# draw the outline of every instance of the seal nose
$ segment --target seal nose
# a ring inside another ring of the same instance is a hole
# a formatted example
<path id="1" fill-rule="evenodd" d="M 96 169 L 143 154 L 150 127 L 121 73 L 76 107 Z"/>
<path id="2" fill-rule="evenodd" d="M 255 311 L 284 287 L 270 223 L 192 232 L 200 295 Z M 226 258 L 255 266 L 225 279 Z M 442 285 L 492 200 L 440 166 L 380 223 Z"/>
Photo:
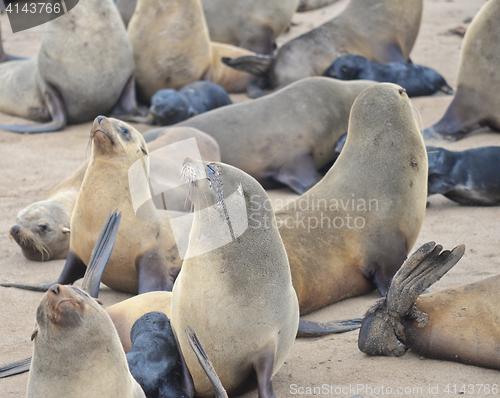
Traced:
<path id="1" fill-rule="evenodd" d="M 16 235 L 18 234 L 20 230 L 20 226 L 18 225 L 14 225 L 11 229 L 11 233 Z"/>
<path id="2" fill-rule="evenodd" d="M 101 123 L 101 122 L 105 117 L 106 116 L 100 115 L 96 118 L 99 124 Z"/>
<path id="3" fill-rule="evenodd" d="M 49 291 L 53 292 L 56 295 L 58 295 L 60 291 L 59 288 L 59 284 L 54 284 L 49 287 Z"/>

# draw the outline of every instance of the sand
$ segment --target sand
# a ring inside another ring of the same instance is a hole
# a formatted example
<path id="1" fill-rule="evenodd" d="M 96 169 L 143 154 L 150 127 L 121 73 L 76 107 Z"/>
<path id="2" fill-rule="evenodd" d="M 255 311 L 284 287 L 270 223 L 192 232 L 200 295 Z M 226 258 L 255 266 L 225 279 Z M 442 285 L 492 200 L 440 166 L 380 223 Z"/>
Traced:
<path id="1" fill-rule="evenodd" d="M 495 395 L 479 389 L 480 384 L 500 384 L 499 372 L 445 361 L 425 359 L 410 351 L 400 358 L 368 357 L 357 349 L 358 331 L 343 334 L 297 340 L 286 362 L 273 379 L 277 397 L 312 396 L 315 388 L 317 397 L 350 397 L 358 393 L 366 398 L 379 396 L 422 397 L 456 395 L 465 384 L 468 394 L 483 397 Z M 15 222 L 17 212 L 34 202 L 42 199 L 50 187 L 75 170 L 89 155 L 89 134 L 91 123 L 68 127 L 62 132 L 29 136 L 0 131 L 0 169 L 0 280 L 18 281 L 31 283 L 56 280 L 64 263 L 62 259 L 45 263 L 26 261 L 17 245 L 9 237 L 9 229 Z M 430 202 L 415 248 L 432 239 L 449 249 L 464 242 L 467 249 L 463 259 L 440 281 L 431 287 L 431 291 L 477 281 L 499 273 L 500 263 L 497 233 L 500 228 L 500 208 L 461 207 L 441 196 L 429 197 Z M 465 18 L 474 16 L 485 0 L 424 0 L 424 11 L 421 28 L 411 56 L 413 62 L 433 68 L 442 74 L 452 87 L 456 87 L 456 76 L 462 37 L 446 34 L 447 30 L 462 25 Z M 28 357 L 32 351 L 30 336 L 34 326 L 36 309 L 43 293 L 0 287 L 0 364 Z M 38 27 L 12 35 L 6 15 L 1 17 L 5 51 L 20 56 L 31 57 L 36 55 L 43 27 Z M 340 302 L 309 315 L 305 319 L 324 321 L 360 317 L 379 295 L 374 292 L 369 295 Z M 340 12 L 347 4 L 348 0 L 340 0 L 326 8 L 294 15 L 291 30 L 278 39 L 280 44 L 319 25 Z M 440 119 L 453 97 L 442 94 L 411 100 L 421 118 L 422 127 L 428 127 Z M 456 143 L 435 141 L 430 144 L 458 150 L 489 145 L 500 145 L 500 134 L 483 129 Z M 0 397 L 25 397 L 28 373 L 0 380 Z M 113 291 L 102 285 L 100 297 L 107 307 L 131 296 Z M 0 113 L 0 124 L 23 121 Z M 290 191 L 272 192 L 273 197 L 290 196 Z M 245 398 L 258 397 L 255 391 L 245 394 Z M 138 125 L 139 130 L 146 131 L 148 126 Z M 244 96 L 238 95 L 232 97 L 240 101 Z"/>

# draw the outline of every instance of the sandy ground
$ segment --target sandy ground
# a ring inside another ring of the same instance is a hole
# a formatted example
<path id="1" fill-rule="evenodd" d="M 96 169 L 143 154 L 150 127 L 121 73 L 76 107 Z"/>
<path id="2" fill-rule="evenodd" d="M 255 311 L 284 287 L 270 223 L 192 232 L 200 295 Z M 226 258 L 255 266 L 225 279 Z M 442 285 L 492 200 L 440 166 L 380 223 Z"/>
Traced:
<path id="1" fill-rule="evenodd" d="M 470 394 L 483 397 L 492 395 L 479 390 L 479 384 L 500 384 L 499 372 L 455 363 L 426 359 L 410 352 L 399 358 L 369 357 L 360 352 L 357 347 L 358 331 L 338 335 L 297 340 L 285 364 L 273 379 L 277 397 L 308 396 L 313 394 L 307 388 L 322 388 L 315 396 L 336 397 L 349 397 L 357 393 L 364 397 L 381 396 L 423 397 L 456 395 L 464 384 Z M 33 136 L 21 135 L 0 131 L 0 169 L 0 280 L 35 282 L 56 280 L 64 263 L 60 260 L 43 263 L 26 261 L 17 245 L 9 239 L 8 229 L 14 224 L 17 212 L 37 200 L 41 200 L 50 187 L 77 168 L 89 155 L 89 139 L 90 123 L 66 128 L 63 132 Z M 448 249 L 464 242 L 467 248 L 464 258 L 440 281 L 430 289 L 435 290 L 476 281 L 499 273 L 500 265 L 497 233 L 500 228 L 500 208 L 461 207 L 443 197 L 436 196 L 429 199 L 430 204 L 415 248 L 432 239 Z M 449 29 L 462 25 L 465 18 L 474 16 L 485 0 L 425 0 L 421 29 L 411 57 L 415 63 L 434 68 L 444 76 L 452 87 L 456 87 L 456 74 L 462 38 L 443 34 Z M 30 336 L 34 326 L 35 312 L 43 294 L 0 287 L 0 364 L 31 356 L 32 347 Z M 36 55 L 42 26 L 20 33 L 12 34 L 6 16 L 1 17 L 5 49 L 9 53 L 27 57 Z M 378 296 L 375 292 L 370 295 L 343 301 L 309 315 L 305 318 L 323 321 L 361 316 Z M 278 42 L 283 43 L 331 18 L 345 7 L 347 0 L 341 0 L 327 8 L 295 15 L 293 19 L 294 25 Z M 412 100 L 420 115 L 423 127 L 428 127 L 440 119 L 452 98 L 443 94 Z M 491 145 L 500 145 L 500 134 L 484 129 L 457 143 L 436 142 L 428 143 L 456 150 Z M 0 380 L 0 397 L 21 397 L 25 395 L 28 375 L 25 374 Z M 106 307 L 131 296 L 115 292 L 103 286 L 100 296 Z M 0 123 L 4 124 L 19 121 L 12 117 L 0 113 Z M 286 190 L 279 193 L 273 192 L 273 197 L 291 194 Z M 244 397 L 257 397 L 255 390 Z M 148 127 L 138 125 L 142 132 Z"/>

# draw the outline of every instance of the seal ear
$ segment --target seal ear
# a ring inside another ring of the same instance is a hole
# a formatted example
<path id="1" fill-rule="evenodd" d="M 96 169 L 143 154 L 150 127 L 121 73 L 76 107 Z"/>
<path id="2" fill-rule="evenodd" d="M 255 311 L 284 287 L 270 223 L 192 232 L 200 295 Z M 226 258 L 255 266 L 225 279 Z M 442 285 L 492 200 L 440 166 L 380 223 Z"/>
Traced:
<path id="1" fill-rule="evenodd" d="M 38 329 L 36 326 L 31 335 L 31 336 L 30 340 L 31 339 L 32 342 L 34 340 L 38 333 Z"/>
<path id="2" fill-rule="evenodd" d="M 70 228 L 66 227 L 63 227 L 62 230 L 63 233 L 70 233 Z"/>

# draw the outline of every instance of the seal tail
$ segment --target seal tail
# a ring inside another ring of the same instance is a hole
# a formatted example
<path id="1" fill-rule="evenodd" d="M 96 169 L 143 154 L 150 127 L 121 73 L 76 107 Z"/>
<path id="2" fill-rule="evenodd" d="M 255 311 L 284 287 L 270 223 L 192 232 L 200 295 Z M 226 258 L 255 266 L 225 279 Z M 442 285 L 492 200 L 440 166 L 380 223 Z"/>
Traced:
<path id="1" fill-rule="evenodd" d="M 188 325 L 187 329 L 185 331 L 188 338 L 189 343 L 195 354 L 201 366 L 210 380 L 212 384 L 215 391 L 215 398 L 228 398 L 227 392 L 225 390 L 211 362 L 203 348 L 194 330 Z"/>
<path id="2" fill-rule="evenodd" d="M 358 329 L 361 326 L 362 320 L 361 318 L 356 318 L 352 319 L 338 321 L 335 321 L 324 323 L 301 320 L 299 322 L 297 337 L 315 337 L 330 334 L 337 333 L 341 333 Z"/>

